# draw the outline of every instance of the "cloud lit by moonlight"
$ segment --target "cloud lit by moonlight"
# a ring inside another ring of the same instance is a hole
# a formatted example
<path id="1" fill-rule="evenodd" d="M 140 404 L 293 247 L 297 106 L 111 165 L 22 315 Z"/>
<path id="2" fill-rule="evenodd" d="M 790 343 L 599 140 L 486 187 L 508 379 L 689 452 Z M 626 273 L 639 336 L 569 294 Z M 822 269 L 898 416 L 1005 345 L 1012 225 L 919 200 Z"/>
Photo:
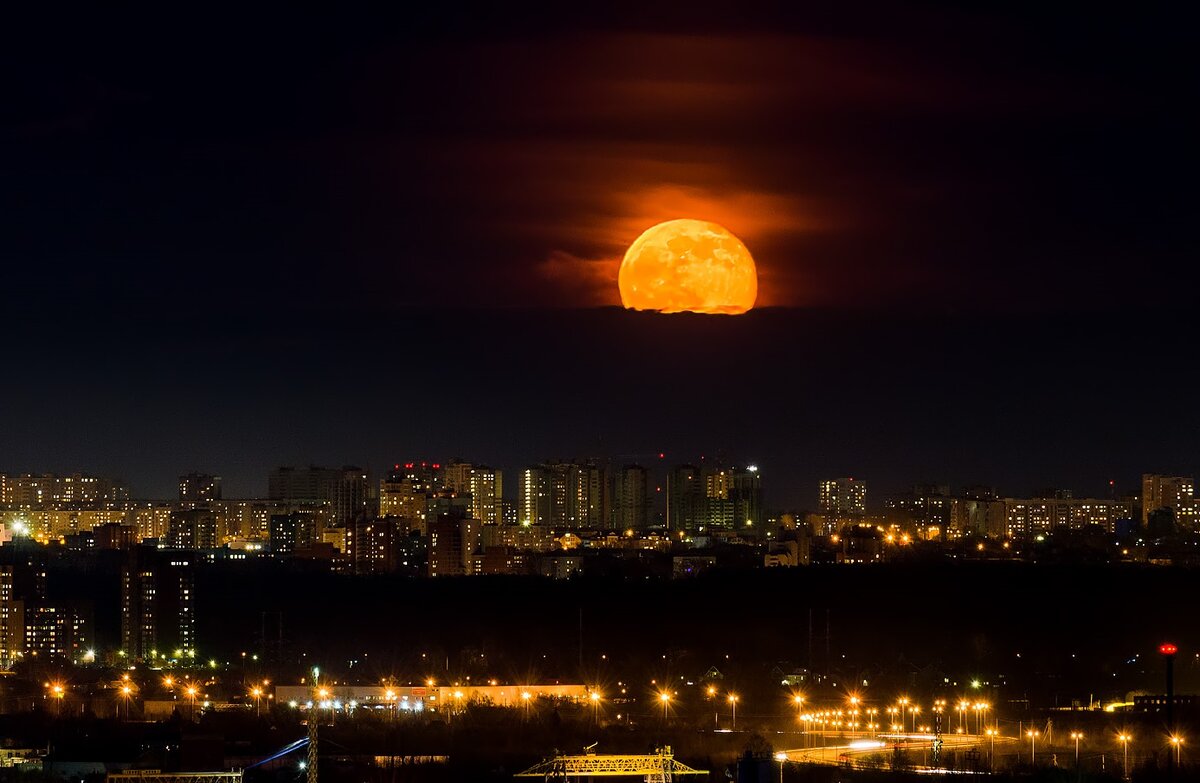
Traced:
<path id="1" fill-rule="evenodd" d="M 754 306 L 757 296 L 757 272 L 752 256 L 736 236 L 716 223 L 692 219 L 676 219 L 657 224 L 641 234 L 627 250 L 618 272 L 618 285 L 622 302 L 627 309 L 649 310 L 667 313 L 691 312 L 715 314 L 743 314 Z"/>

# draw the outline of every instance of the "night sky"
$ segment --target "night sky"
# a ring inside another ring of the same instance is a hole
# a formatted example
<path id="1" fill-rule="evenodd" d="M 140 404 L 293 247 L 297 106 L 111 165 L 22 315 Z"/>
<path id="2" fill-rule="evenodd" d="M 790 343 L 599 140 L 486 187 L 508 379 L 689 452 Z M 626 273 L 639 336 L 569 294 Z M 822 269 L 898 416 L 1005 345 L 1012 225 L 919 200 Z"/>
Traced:
<path id="1" fill-rule="evenodd" d="M 228 495 L 263 494 L 268 469 L 282 463 L 369 464 L 457 455 L 511 469 L 546 457 L 668 455 L 668 461 L 720 456 L 760 464 L 772 506 L 813 506 L 818 478 L 860 475 L 882 494 L 913 482 L 991 483 L 1010 496 L 1050 485 L 1106 495 L 1109 478 L 1130 490 L 1139 472 L 1198 470 L 1194 289 L 1198 89 L 1190 26 L 1164 9 L 974 7 L 861 3 L 805 12 L 694 3 L 685 12 L 609 3 L 546 11 L 448 6 L 380 17 L 349 10 L 150 8 L 11 20 L 3 33 L 8 87 L 0 111 L 0 320 L 7 343 L 0 395 L 0 472 L 84 471 L 125 477 L 140 496 L 171 496 L 177 473 L 198 469 L 225 475 Z M 761 308 L 743 317 L 633 314 L 619 309 L 615 274 L 623 251 L 645 227 L 676 216 L 717 221 L 735 232 L 756 256 Z"/>

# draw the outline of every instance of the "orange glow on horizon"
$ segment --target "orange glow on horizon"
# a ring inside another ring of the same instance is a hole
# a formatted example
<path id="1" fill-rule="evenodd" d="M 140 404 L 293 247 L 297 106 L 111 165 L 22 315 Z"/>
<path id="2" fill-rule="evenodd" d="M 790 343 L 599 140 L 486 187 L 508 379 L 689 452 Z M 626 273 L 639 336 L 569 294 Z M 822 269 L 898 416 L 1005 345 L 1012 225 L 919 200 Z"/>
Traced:
<path id="1" fill-rule="evenodd" d="M 757 272 L 753 258 L 738 238 L 718 224 L 700 220 L 676 219 L 657 224 L 641 234 L 628 249 L 619 269 L 618 282 L 622 303 L 627 309 L 650 310 L 666 313 L 692 312 L 714 314 L 742 314 L 753 308 L 758 294 Z"/>

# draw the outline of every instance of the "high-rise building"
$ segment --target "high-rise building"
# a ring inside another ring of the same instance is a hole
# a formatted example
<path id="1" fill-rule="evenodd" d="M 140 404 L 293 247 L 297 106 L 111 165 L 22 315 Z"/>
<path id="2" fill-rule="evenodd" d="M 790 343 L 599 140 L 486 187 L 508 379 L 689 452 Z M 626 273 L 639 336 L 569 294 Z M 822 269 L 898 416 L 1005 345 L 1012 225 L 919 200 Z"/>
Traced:
<path id="1" fill-rule="evenodd" d="M 522 525 L 546 525 L 571 529 L 607 527 L 610 516 L 610 497 L 606 469 L 594 461 L 580 461 L 566 462 L 552 461 L 526 468 L 522 473 L 519 484 L 519 518 Z"/>
<path id="2" fill-rule="evenodd" d="M 121 595 L 121 617 L 122 651 L 133 660 L 149 660 L 156 653 L 174 657 L 173 653 L 178 650 L 181 656 L 195 655 L 196 641 L 194 555 L 185 552 L 156 550 L 145 547 L 139 547 L 129 551 L 122 572 Z"/>
<path id="3" fill-rule="evenodd" d="M 472 573 L 476 554 L 480 541 L 480 525 L 478 520 L 459 518 L 449 515 L 442 515 L 430 524 L 427 572 L 430 577 L 468 575 Z"/>
<path id="4" fill-rule="evenodd" d="M 462 462 L 450 462 L 445 469 L 444 482 L 446 489 L 461 495 L 471 495 L 471 517 L 477 519 L 484 524 L 501 524 L 501 504 L 503 499 L 502 472 L 485 465 L 478 465 Z"/>
<path id="5" fill-rule="evenodd" d="M 215 511 L 206 507 L 174 511 L 171 515 L 170 524 L 165 543 L 166 547 L 171 549 L 190 550 L 215 549 L 219 545 L 218 534 L 217 515 Z"/>
<path id="6" fill-rule="evenodd" d="M 731 472 L 728 493 L 732 506 L 734 524 L 738 527 L 748 527 L 763 528 L 763 511 L 761 477 L 758 467 L 753 464 L 744 467 L 734 468 Z"/>
<path id="7" fill-rule="evenodd" d="M 370 518 L 363 516 L 352 521 L 346 530 L 346 547 L 344 552 L 347 571 L 359 575 L 390 573 L 396 570 L 396 524 L 393 518 Z"/>
<path id="8" fill-rule="evenodd" d="M 69 475 L 43 474 L 0 475 L 0 506 L 21 509 L 41 508 L 50 504 L 89 504 L 127 501 L 129 497 L 128 487 L 119 480 L 76 473 Z"/>
<path id="9" fill-rule="evenodd" d="M 272 471 L 268 480 L 268 495 L 270 500 L 293 501 L 327 501 L 331 508 L 331 525 L 344 527 L 359 514 L 375 511 L 376 492 L 367 471 L 354 466 L 347 466 L 337 469 L 313 466 L 293 467 L 284 466 Z"/>
<path id="10" fill-rule="evenodd" d="M 310 514 L 295 511 L 284 514 L 273 514 L 270 518 L 269 547 L 272 553 L 289 556 L 299 550 L 311 549 L 320 540 L 319 535 L 320 531 L 317 516 Z"/>
<path id="11" fill-rule="evenodd" d="M 923 538 L 933 538 L 944 537 L 950 529 L 956 512 L 957 499 L 951 496 L 949 485 L 915 485 L 910 492 L 888 499 L 886 505 L 893 523 L 915 531 Z"/>
<path id="12" fill-rule="evenodd" d="M 380 517 L 398 517 L 403 519 L 409 528 L 425 533 L 429 518 L 429 501 L 445 487 L 443 466 L 439 463 L 419 462 L 410 462 L 396 465 L 380 482 L 378 504 Z"/>
<path id="13" fill-rule="evenodd" d="M 696 530 L 706 523 L 705 512 L 706 489 L 701 470 L 693 465 L 680 465 L 673 468 L 668 475 L 668 488 L 667 527 L 673 530 Z"/>
<path id="14" fill-rule="evenodd" d="M 614 475 L 613 500 L 613 524 L 614 528 L 640 530 L 646 528 L 649 522 L 649 501 L 647 469 L 637 464 L 628 464 L 621 467 Z"/>
<path id="15" fill-rule="evenodd" d="M 732 467 L 731 468 L 705 467 L 699 474 L 703 489 L 701 522 L 700 527 L 725 529 L 761 527 L 763 521 L 761 479 L 757 466 Z"/>
<path id="16" fill-rule="evenodd" d="M 24 654 L 41 658 L 56 658 L 79 661 L 91 644 L 91 621 L 89 607 L 73 604 L 26 603 L 24 610 Z"/>
<path id="17" fill-rule="evenodd" d="M 23 648 L 23 607 L 16 597 L 14 579 L 14 567 L 10 565 L 0 565 L 0 668 L 9 669 Z"/>
<path id="18" fill-rule="evenodd" d="M 178 484 L 178 498 L 181 502 L 190 503 L 200 503 L 209 501 L 220 500 L 222 496 L 222 477 L 213 475 L 193 472 L 179 477 Z"/>
<path id="19" fill-rule="evenodd" d="M 866 482 L 851 477 L 826 480 L 820 482 L 819 486 L 818 509 L 821 514 L 838 516 L 866 514 Z"/>
<path id="20" fill-rule="evenodd" d="M 1197 511 L 1194 496 L 1194 483 L 1192 477 L 1144 474 L 1142 478 L 1142 524 L 1146 525 L 1153 513 L 1167 508 L 1173 512 L 1177 525 L 1183 530 L 1192 530 L 1196 529 Z"/>

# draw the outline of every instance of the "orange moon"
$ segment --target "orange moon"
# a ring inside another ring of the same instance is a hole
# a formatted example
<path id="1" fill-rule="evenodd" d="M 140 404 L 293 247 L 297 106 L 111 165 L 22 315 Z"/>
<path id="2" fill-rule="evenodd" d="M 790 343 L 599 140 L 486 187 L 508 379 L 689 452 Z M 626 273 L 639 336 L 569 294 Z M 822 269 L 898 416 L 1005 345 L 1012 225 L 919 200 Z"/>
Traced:
<path id="1" fill-rule="evenodd" d="M 622 303 L 626 309 L 651 310 L 666 313 L 692 312 L 716 314 L 743 314 L 754 306 L 757 296 L 757 270 L 751 254 L 735 235 L 716 223 L 692 219 L 675 219 L 653 226 L 640 235 L 627 250 L 619 270 L 618 283 Z"/>

